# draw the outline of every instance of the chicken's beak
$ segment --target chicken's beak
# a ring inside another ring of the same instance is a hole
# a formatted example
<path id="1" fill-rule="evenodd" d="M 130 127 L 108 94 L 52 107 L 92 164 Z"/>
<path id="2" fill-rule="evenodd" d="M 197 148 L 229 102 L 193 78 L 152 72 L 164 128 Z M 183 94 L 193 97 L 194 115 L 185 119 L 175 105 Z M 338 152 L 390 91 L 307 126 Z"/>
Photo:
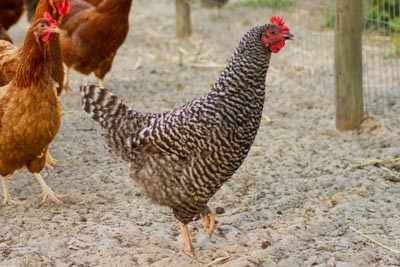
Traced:
<path id="1" fill-rule="evenodd" d="M 51 25 L 49 32 L 51 33 L 55 33 L 59 34 L 61 32 L 60 28 L 54 25 L 52 27 Z"/>
<path id="2" fill-rule="evenodd" d="M 290 33 L 288 33 L 284 35 L 284 39 L 287 40 L 294 40 L 294 35 Z"/>

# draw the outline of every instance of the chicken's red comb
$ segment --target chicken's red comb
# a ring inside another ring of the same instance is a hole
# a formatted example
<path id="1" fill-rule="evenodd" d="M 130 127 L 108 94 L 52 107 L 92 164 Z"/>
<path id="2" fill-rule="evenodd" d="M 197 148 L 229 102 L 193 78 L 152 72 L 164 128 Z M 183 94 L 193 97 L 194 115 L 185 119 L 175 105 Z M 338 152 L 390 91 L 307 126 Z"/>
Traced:
<path id="1" fill-rule="evenodd" d="M 273 16 L 270 18 L 270 22 L 281 27 L 281 28 L 284 33 L 290 33 L 290 29 L 286 26 L 284 21 L 283 18 L 284 17 L 277 16 Z"/>
<path id="2" fill-rule="evenodd" d="M 53 18 L 52 17 L 49 12 L 46 11 L 44 14 L 44 18 L 49 21 L 52 26 L 57 26 L 57 23 L 55 19 Z"/>

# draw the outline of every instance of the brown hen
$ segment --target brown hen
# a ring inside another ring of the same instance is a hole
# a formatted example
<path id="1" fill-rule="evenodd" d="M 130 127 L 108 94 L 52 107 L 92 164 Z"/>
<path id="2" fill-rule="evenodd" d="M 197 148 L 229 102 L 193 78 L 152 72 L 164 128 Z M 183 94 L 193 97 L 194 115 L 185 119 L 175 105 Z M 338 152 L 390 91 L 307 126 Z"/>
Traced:
<path id="1" fill-rule="evenodd" d="M 42 204 L 49 198 L 57 204 L 62 204 L 61 198 L 68 195 L 56 195 L 45 182 L 39 173 L 45 166 L 48 147 L 58 132 L 61 121 L 61 106 L 50 70 L 52 60 L 50 51 L 56 48 L 51 40 L 59 33 L 59 29 L 56 25 L 56 21 L 46 12 L 45 17 L 34 21 L 29 29 L 22 47 L 18 52 L 18 57 L 25 59 L 19 60 L 15 74 L 10 82 L 6 86 L 0 87 L 0 172 L 4 195 L 4 203 L 17 202 L 11 198 L 9 191 L 9 184 L 6 176 L 25 166 L 34 176 L 42 188 Z"/>
<path id="2" fill-rule="evenodd" d="M 0 87 L 8 83 L 9 83 L 15 73 L 17 65 L 21 57 L 17 56 L 17 47 L 12 46 L 8 43 L 0 41 Z M 62 16 L 69 13 L 69 0 L 40 0 L 36 10 L 35 20 L 42 18 L 44 13 L 48 12 L 58 21 L 60 21 Z M 50 52 L 53 59 L 50 63 L 51 72 L 54 80 L 57 84 L 57 91 L 59 95 L 63 87 L 64 72 L 62 62 L 60 55 L 61 55 L 59 41 L 59 34 L 50 40 L 53 48 Z"/>
<path id="3" fill-rule="evenodd" d="M 61 24 L 61 28 L 66 31 L 60 36 L 61 44 L 61 52 L 64 63 L 67 65 L 67 79 L 65 87 L 69 87 L 69 71 L 71 67 L 80 73 L 88 75 L 93 71 L 99 81 L 99 84 L 103 84 L 104 77 L 110 70 L 117 50 L 123 43 L 128 33 L 129 27 L 128 19 L 132 0 L 103 0 L 97 7 L 84 7 L 81 11 L 77 12 Z M 73 10 L 80 1 L 71 1 L 71 10 Z"/>
<path id="4" fill-rule="evenodd" d="M 7 42 L 0 40 L 0 86 L 3 86 L 9 83 L 15 74 L 17 66 L 22 57 L 17 52 L 18 48 Z M 59 35 L 57 35 L 49 41 L 51 44 L 50 57 L 52 60 L 48 63 L 50 64 L 49 68 L 54 81 L 56 85 L 58 95 L 60 95 L 63 88 L 64 72 L 61 57 Z M 70 9 L 70 5 L 68 0 L 40 0 L 37 6 L 35 16 L 35 20 L 41 18 L 45 12 L 50 12 L 56 20 L 60 21 L 62 17 L 68 13 Z M 48 162 L 53 164 L 57 162 L 48 153 L 46 157 Z"/>

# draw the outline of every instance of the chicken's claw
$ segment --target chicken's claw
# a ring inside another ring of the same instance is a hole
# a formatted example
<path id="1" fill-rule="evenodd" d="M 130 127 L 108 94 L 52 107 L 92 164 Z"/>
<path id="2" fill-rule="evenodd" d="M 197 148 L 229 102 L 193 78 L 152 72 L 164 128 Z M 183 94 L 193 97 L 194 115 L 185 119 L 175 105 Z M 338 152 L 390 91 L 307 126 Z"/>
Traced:
<path id="1" fill-rule="evenodd" d="M 211 238 L 212 235 L 215 227 L 215 217 L 213 213 L 211 211 L 207 205 L 206 207 L 201 213 L 203 221 L 203 228 L 205 232 L 207 232 L 209 237 Z"/>
<path id="2" fill-rule="evenodd" d="M 11 198 L 6 198 L 5 196 L 3 203 L 3 205 L 11 204 L 20 205 L 24 205 L 25 203 L 24 201 L 16 200 L 10 197 Z"/>
<path id="3" fill-rule="evenodd" d="M 43 191 L 42 193 L 38 194 L 37 198 L 38 197 L 42 197 L 42 201 L 40 202 L 39 207 L 43 205 L 45 203 L 50 199 L 51 200 L 58 205 L 62 205 L 64 204 L 60 199 L 65 197 L 69 197 L 70 196 L 69 192 L 68 194 L 55 194 L 52 190 L 48 192 Z"/>
<path id="4" fill-rule="evenodd" d="M 52 200 L 54 202 L 59 205 L 61 205 L 64 203 L 59 199 L 70 196 L 70 194 L 62 194 L 64 195 L 55 194 L 51 188 L 47 185 L 39 173 L 33 173 L 33 174 L 40 185 L 41 185 L 42 189 L 42 193 L 37 197 L 42 197 L 42 200 L 39 206 L 43 205 L 48 199 Z"/>

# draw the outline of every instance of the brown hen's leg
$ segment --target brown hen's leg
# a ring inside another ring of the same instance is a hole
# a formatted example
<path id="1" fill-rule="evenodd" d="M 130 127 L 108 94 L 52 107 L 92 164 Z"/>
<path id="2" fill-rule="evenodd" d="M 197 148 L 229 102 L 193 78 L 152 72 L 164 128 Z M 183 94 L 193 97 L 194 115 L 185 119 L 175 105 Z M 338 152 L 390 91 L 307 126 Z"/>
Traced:
<path id="1" fill-rule="evenodd" d="M 58 160 L 56 160 L 50 155 L 49 150 L 48 150 L 46 154 L 46 162 L 52 165 L 56 165 L 57 161 Z"/>
<path id="2" fill-rule="evenodd" d="M 9 190 L 9 185 L 8 180 L 7 178 L 2 176 L 2 182 L 4 198 L 3 204 L 6 205 L 7 203 L 18 204 L 24 204 L 24 202 L 23 201 L 19 201 L 12 199 Z"/>
<path id="3" fill-rule="evenodd" d="M 211 211 L 207 205 L 206 207 L 201 213 L 203 220 L 203 228 L 205 232 L 206 230 L 208 234 L 211 239 L 215 226 L 215 217 L 213 213 Z"/>
<path id="4" fill-rule="evenodd" d="M 103 79 L 99 78 L 98 79 L 98 86 L 100 87 L 104 87 L 104 83 Z"/>
<path id="5" fill-rule="evenodd" d="M 64 88 L 64 90 L 66 94 L 70 94 L 72 91 L 72 90 L 69 84 L 70 78 L 70 67 L 67 66 L 65 75 L 66 77 L 66 81 L 63 88 Z"/>
<path id="6" fill-rule="evenodd" d="M 194 257 L 195 257 L 194 249 L 193 248 L 190 237 L 188 229 L 186 224 L 179 222 L 179 226 L 182 233 L 183 239 L 183 243 L 182 248 L 183 252 L 189 256 Z"/>
<path id="7" fill-rule="evenodd" d="M 68 195 L 70 194 L 65 194 L 61 195 L 55 194 L 49 186 L 48 186 L 39 173 L 33 173 L 34 176 L 38 182 L 41 186 L 42 190 L 42 193 L 38 196 L 43 198 L 39 206 L 43 205 L 48 199 L 52 200 L 54 202 L 59 205 L 61 205 L 64 203 L 59 199 L 70 196 Z"/>

